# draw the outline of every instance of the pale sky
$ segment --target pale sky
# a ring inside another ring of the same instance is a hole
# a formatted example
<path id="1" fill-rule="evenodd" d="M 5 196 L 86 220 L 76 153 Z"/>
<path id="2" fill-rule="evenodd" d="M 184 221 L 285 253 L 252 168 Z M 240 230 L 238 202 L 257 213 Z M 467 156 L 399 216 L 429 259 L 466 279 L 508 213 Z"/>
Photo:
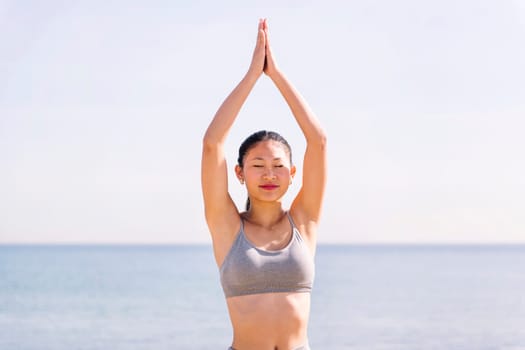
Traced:
<path id="1" fill-rule="evenodd" d="M 274 51 L 280 66 L 310 104 L 328 133 L 329 181 L 318 242 L 322 243 L 525 243 L 525 0 L 355 1 L 148 1 L 0 1 L 0 243 L 211 243 L 204 220 L 200 184 L 201 138 L 216 109 L 245 73 L 251 58 L 259 17 L 267 17 Z M 230 134 L 227 147 L 231 193 L 240 207 L 244 203 L 245 191 L 232 177 L 238 146 L 246 136 L 259 129 L 279 130 L 292 144 L 296 166 L 301 167 L 304 141 L 285 102 L 267 77 L 262 77 L 252 92 Z M 285 201 L 288 205 L 300 185 L 297 180 Z"/>

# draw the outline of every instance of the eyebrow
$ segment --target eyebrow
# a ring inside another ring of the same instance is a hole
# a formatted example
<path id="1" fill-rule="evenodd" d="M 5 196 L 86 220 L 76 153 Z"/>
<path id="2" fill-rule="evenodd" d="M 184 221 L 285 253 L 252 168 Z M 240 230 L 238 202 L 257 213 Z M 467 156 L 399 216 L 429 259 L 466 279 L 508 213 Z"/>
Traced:
<path id="1" fill-rule="evenodd" d="M 261 157 L 256 157 L 249 160 L 252 160 L 250 161 L 261 160 L 266 160 L 265 158 Z M 274 161 L 279 161 L 283 159 L 281 157 L 277 157 L 272 160 Z"/>

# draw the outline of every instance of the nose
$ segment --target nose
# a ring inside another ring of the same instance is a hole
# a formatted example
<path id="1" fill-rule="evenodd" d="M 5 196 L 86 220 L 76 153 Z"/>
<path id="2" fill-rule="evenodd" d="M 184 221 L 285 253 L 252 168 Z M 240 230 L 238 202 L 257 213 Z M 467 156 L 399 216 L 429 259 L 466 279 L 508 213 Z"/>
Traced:
<path id="1" fill-rule="evenodd" d="M 264 178 L 267 179 L 275 179 L 276 176 L 275 175 L 272 169 L 271 168 L 267 168 L 267 169 L 263 175 Z"/>

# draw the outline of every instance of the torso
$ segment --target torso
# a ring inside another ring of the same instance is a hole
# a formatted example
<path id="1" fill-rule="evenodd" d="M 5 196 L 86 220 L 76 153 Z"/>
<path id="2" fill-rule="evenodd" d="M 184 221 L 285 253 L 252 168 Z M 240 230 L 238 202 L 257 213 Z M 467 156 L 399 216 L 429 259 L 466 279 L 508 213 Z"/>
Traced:
<path id="1" fill-rule="evenodd" d="M 299 262 L 287 261 L 283 273 L 291 273 L 291 278 L 296 280 L 297 290 L 263 291 L 265 292 L 250 291 L 251 286 L 243 286 L 242 288 L 225 288 L 226 300 L 233 328 L 233 349 L 240 350 L 294 349 L 307 344 L 307 330 L 310 308 L 310 291 L 299 287 L 303 286 L 301 278 L 313 279 L 313 270 L 309 273 L 309 268 L 313 269 L 313 255 L 311 247 L 307 242 L 302 240 L 302 236 L 295 226 L 291 226 L 286 217 L 286 221 L 281 227 L 280 231 L 271 241 L 260 232 L 249 235 L 258 229 L 250 226 L 249 222 L 244 222 L 244 231 L 242 220 L 239 233 L 230 248 L 219 261 L 221 269 L 221 282 L 224 282 L 222 273 L 225 265 L 228 273 L 227 280 L 227 287 L 236 276 L 234 262 L 240 263 L 245 267 L 241 272 L 241 277 L 248 272 L 248 276 L 258 273 L 252 265 L 260 264 L 257 258 L 243 263 L 245 249 L 247 254 L 261 255 L 263 269 L 268 263 L 265 259 L 269 256 L 283 252 L 285 256 L 294 255 Z M 231 250 L 239 245 L 239 238 L 246 240 L 241 242 L 243 246 L 241 253 L 228 256 L 228 252 L 232 255 Z M 261 281 L 254 281 L 253 289 L 261 288 Z"/>

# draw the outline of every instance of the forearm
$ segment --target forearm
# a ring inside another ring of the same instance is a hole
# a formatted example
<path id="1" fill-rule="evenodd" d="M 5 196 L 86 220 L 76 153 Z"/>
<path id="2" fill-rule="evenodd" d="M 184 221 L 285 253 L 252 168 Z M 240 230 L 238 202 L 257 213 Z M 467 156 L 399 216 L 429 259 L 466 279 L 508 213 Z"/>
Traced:
<path id="1" fill-rule="evenodd" d="M 281 71 L 277 70 L 270 77 L 286 101 L 292 112 L 308 143 L 309 142 L 317 142 L 324 143 L 326 135 L 314 113 L 300 93 L 286 77 Z"/>
<path id="2" fill-rule="evenodd" d="M 217 111 L 204 136 L 204 142 L 207 144 L 219 144 L 223 143 L 239 112 L 258 79 L 260 75 L 249 70 L 248 72 L 223 102 Z"/>

